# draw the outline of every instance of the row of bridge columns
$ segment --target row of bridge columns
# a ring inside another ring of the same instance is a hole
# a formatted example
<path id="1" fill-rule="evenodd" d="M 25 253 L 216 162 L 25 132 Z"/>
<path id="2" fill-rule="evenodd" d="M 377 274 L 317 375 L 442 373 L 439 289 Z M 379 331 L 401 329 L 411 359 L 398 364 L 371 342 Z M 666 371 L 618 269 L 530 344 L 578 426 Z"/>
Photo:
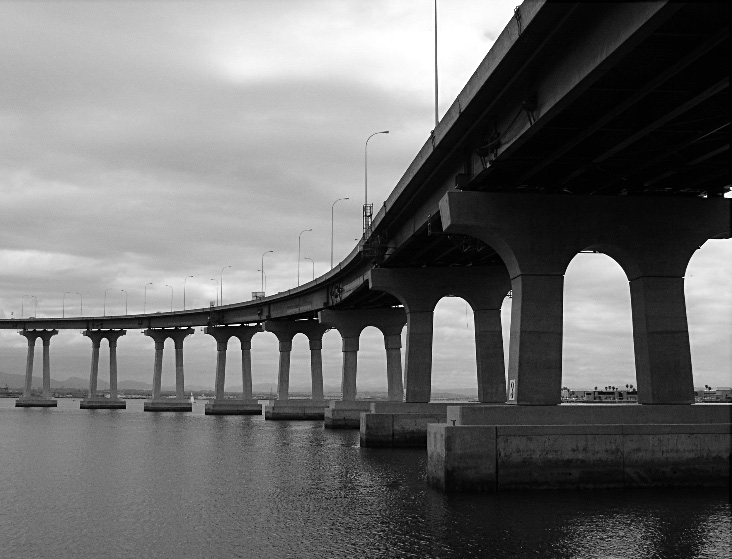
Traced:
<path id="1" fill-rule="evenodd" d="M 400 308 L 360 311 L 324 311 L 322 320 L 268 321 L 263 325 L 211 326 L 203 330 L 217 342 L 217 353 L 215 379 L 215 397 L 212 406 L 213 413 L 234 412 L 230 401 L 225 398 L 225 382 L 226 354 L 230 338 L 236 337 L 241 344 L 243 400 L 237 400 L 252 413 L 261 411 L 259 404 L 252 399 L 251 340 L 256 333 L 266 331 L 275 334 L 279 342 L 279 358 L 277 392 L 277 400 L 289 400 L 290 357 L 293 337 L 300 332 L 309 339 L 312 388 L 311 401 L 324 401 L 322 362 L 322 336 L 331 328 L 337 328 L 343 335 L 343 401 L 356 400 L 357 353 L 360 333 L 367 326 L 374 326 L 383 331 L 387 358 L 387 381 L 390 400 L 403 401 L 403 391 L 401 360 L 401 331 L 406 321 L 405 312 Z M 184 339 L 193 333 L 193 328 L 145 329 L 144 334 L 153 339 L 155 346 L 152 399 L 146 403 L 146 409 L 162 411 L 184 411 L 190 404 L 185 400 L 183 346 Z M 81 404 L 82 408 L 124 407 L 124 401 L 117 399 L 117 342 L 126 330 L 100 330 L 82 332 L 92 341 L 92 355 L 88 397 Z M 56 406 L 56 401 L 51 398 L 49 345 L 51 337 L 57 334 L 57 330 L 25 330 L 19 333 L 28 339 L 28 351 L 24 394 L 15 405 L 22 406 Z M 175 351 L 175 399 L 162 397 L 162 373 L 165 342 L 168 338 L 173 340 Z M 41 398 L 31 396 L 35 342 L 39 337 L 43 340 L 44 356 L 43 379 L 43 394 Z M 98 394 L 99 355 L 101 344 L 106 339 L 109 345 L 110 397 L 105 399 Z"/>
<path id="2" fill-rule="evenodd" d="M 290 356 L 294 334 L 305 333 L 310 343 L 313 400 L 323 399 L 321 347 L 323 334 L 329 327 L 339 330 L 343 344 L 342 394 L 345 401 L 355 400 L 357 357 L 360 332 L 368 325 L 382 330 L 386 346 L 389 399 L 411 403 L 430 402 L 434 308 L 442 296 L 460 296 L 472 306 L 474 315 L 478 394 L 479 402 L 530 405 L 555 405 L 561 401 L 564 272 L 575 255 L 586 250 L 606 253 L 621 266 L 629 280 L 638 398 L 644 404 L 693 404 L 693 380 L 683 278 L 692 255 L 707 239 L 731 237 L 732 205 L 724 199 L 534 195 L 451 191 L 439 202 L 443 233 L 468 235 L 481 240 L 495 250 L 503 263 L 490 266 L 402 269 L 374 268 L 368 273 L 369 289 L 391 293 L 403 306 L 386 309 L 322 310 L 318 320 L 268 320 L 263 329 L 274 333 L 279 340 L 278 399 L 288 400 Z M 251 338 L 260 327 L 214 326 L 205 330 L 217 340 L 216 399 L 223 399 L 226 343 L 235 335 L 243 346 L 242 372 L 245 395 L 251 395 Z M 160 398 L 163 346 L 168 336 L 174 340 L 176 351 L 176 398 L 183 399 L 183 340 L 193 329 L 150 329 L 144 332 L 155 340 L 156 351 L 152 400 Z M 42 338 L 44 350 L 44 397 L 51 395 L 48 346 L 55 331 L 21 331 L 29 342 L 24 401 L 29 401 L 35 339 Z M 508 291 L 512 290 L 511 327 L 507 375 L 505 370 L 500 312 L 501 304 Z M 93 379 L 98 358 L 98 338 L 107 337 L 111 348 L 120 334 L 88 334 L 95 344 L 92 367 Z M 406 321 L 407 331 L 404 381 L 402 385 L 400 333 Z M 90 395 L 95 392 L 95 384 L 90 383 Z"/>

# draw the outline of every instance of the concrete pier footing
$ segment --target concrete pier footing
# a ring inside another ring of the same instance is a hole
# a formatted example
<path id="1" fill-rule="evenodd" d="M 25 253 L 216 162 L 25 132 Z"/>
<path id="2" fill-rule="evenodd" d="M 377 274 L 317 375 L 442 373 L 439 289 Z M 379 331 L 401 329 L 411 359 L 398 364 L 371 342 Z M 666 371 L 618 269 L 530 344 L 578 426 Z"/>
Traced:
<path id="1" fill-rule="evenodd" d="M 57 407 L 57 400 L 52 398 L 38 397 L 21 397 L 17 399 L 16 398 L 15 407 Z"/>
<path id="2" fill-rule="evenodd" d="M 216 399 L 205 404 L 204 415 L 262 415 L 262 405 L 258 400 L 250 399 L 243 400 L 241 399 Z"/>
<path id="3" fill-rule="evenodd" d="M 331 402 L 329 407 L 325 409 L 324 422 L 324 427 L 332 429 L 359 429 L 361 422 L 361 412 L 370 412 L 373 401 L 371 400 L 345 401 L 335 400 Z"/>
<path id="4" fill-rule="evenodd" d="M 270 400 L 263 405 L 265 420 L 324 420 L 325 410 L 330 404 L 330 400 L 292 399 Z"/>
<path id="5" fill-rule="evenodd" d="M 729 485 L 732 440 L 731 405 L 720 404 L 680 406 L 667 405 L 653 406 L 634 405 L 618 406 L 560 406 L 523 408 L 519 406 L 482 406 L 467 410 L 452 407 L 448 413 L 448 423 L 428 425 L 428 480 L 431 485 L 449 491 L 498 491 L 518 489 L 587 488 L 712 485 Z M 533 419 L 541 424 L 526 424 Z"/>
<path id="6" fill-rule="evenodd" d="M 431 423 L 445 423 L 447 419 L 447 411 L 450 406 L 455 406 L 455 403 L 432 402 L 428 403 L 373 402 L 368 412 L 362 412 L 360 419 L 360 443 L 362 447 L 427 447 L 427 425 Z"/>
<path id="7" fill-rule="evenodd" d="M 192 412 L 192 404 L 189 400 L 169 398 L 163 398 L 161 399 L 153 399 L 145 401 L 143 407 L 144 411 L 155 412 Z"/>
<path id="8" fill-rule="evenodd" d="M 126 409 L 126 401 L 118 398 L 111 398 L 98 397 L 94 398 L 87 398 L 80 401 L 80 409 Z"/>

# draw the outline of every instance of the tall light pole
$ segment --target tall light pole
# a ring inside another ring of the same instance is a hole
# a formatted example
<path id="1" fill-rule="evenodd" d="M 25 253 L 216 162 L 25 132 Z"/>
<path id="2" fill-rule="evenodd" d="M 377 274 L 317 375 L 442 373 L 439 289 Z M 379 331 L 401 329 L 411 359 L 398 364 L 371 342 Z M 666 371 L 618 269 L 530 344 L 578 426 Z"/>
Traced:
<path id="1" fill-rule="evenodd" d="M 266 273 L 264 273 L 263 270 L 257 270 L 263 272 L 262 276 L 262 289 L 261 293 L 263 293 L 263 295 L 266 291 Z"/>
<path id="2" fill-rule="evenodd" d="M 301 236 L 304 232 L 308 232 L 313 230 L 312 229 L 309 229 L 301 231 L 298 237 L 298 252 L 297 273 L 297 284 L 299 287 L 300 283 L 300 274 L 299 276 L 300 268 L 300 263 L 301 241 Z"/>
<path id="3" fill-rule="evenodd" d="M 331 270 L 333 267 L 333 263 L 334 241 L 334 207 L 337 202 L 344 200 L 350 200 L 346 197 L 344 198 L 340 198 L 334 201 L 332 205 L 331 224 L 331 262 L 330 260 Z"/>
<path id="4" fill-rule="evenodd" d="M 219 294 L 219 280 L 218 280 L 215 278 L 211 278 L 211 281 L 213 281 L 217 282 L 216 295 L 216 306 L 220 305 L 219 304 L 219 298 L 218 300 Z"/>
<path id="5" fill-rule="evenodd" d="M 126 290 L 122 289 L 120 291 L 125 293 L 125 315 L 129 314 L 128 313 L 128 294 Z"/>
<path id="6" fill-rule="evenodd" d="M 170 308 L 170 312 L 174 311 L 173 310 L 173 287 L 169 285 L 165 284 L 165 286 L 169 287 L 171 290 L 171 297 Z"/>
<path id="7" fill-rule="evenodd" d="M 434 57 L 435 79 L 435 130 L 439 124 L 438 107 L 438 62 L 437 55 L 438 51 L 437 42 L 438 37 L 437 16 L 437 0 L 434 0 Z"/>
<path id="8" fill-rule="evenodd" d="M 263 263 L 264 261 L 264 256 L 269 253 L 273 253 L 275 251 L 271 250 L 269 250 L 262 254 L 260 272 L 261 270 L 261 289 L 262 293 L 265 293 L 265 287 L 264 278 L 265 276 Z"/>
<path id="9" fill-rule="evenodd" d="M 365 198 L 363 210 L 363 223 L 364 237 L 367 230 L 371 224 L 373 209 L 373 205 L 369 205 L 368 200 L 368 166 L 367 149 L 369 140 L 374 136 L 380 134 L 389 134 L 388 130 L 385 131 L 375 132 L 368 137 L 365 143 L 365 154 L 364 158 L 365 164 Z"/>
<path id="10" fill-rule="evenodd" d="M 62 318 L 66 317 L 65 316 L 65 298 L 66 294 L 69 294 L 73 292 L 66 292 L 63 294 L 62 303 Z"/>
<path id="11" fill-rule="evenodd" d="M 80 316 L 83 316 L 83 298 L 82 294 L 77 292 L 76 294 L 79 294 L 80 298 Z"/>
<path id="12" fill-rule="evenodd" d="M 220 287 L 221 295 L 220 300 L 222 306 L 223 304 L 223 270 L 227 268 L 233 267 L 229 265 L 222 268 L 220 276 Z"/>
<path id="13" fill-rule="evenodd" d="M 107 291 L 112 288 L 108 288 L 104 290 L 104 295 L 103 312 L 103 316 L 106 316 L 106 301 Z"/>
<path id="14" fill-rule="evenodd" d="M 183 309 L 185 312 L 186 308 L 186 283 L 187 279 L 195 277 L 191 275 L 184 277 L 183 296 Z"/>
<path id="15" fill-rule="evenodd" d="M 314 262 L 311 258 L 307 257 L 304 257 L 304 259 L 311 261 L 312 265 L 312 271 L 313 269 L 312 276 L 313 281 L 315 278 L 314 266 Z"/>
<path id="16" fill-rule="evenodd" d="M 149 283 L 145 284 L 144 291 L 144 299 L 143 314 L 146 314 L 146 294 L 147 286 L 149 285 L 153 285 L 153 283 L 151 282 L 147 282 Z"/>

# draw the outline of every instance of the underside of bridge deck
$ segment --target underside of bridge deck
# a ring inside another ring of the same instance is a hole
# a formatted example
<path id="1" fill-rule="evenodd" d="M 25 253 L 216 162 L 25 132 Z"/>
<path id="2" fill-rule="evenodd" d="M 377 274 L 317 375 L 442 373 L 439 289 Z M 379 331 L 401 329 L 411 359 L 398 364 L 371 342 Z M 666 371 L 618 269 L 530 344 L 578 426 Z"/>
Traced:
<path id="1" fill-rule="evenodd" d="M 603 3 L 547 4 L 534 14 L 523 4 L 505 33 L 513 31 L 510 47 L 493 62 L 486 58 L 483 81 L 468 87 L 454 105 L 450 129 L 435 137 L 398 197 L 388 201 L 369 245 L 379 265 L 389 267 L 490 266 L 498 261 L 494 250 L 476 239 L 441 232 L 438 198 L 451 190 L 521 193 L 531 194 L 681 197 L 718 197 L 730 190 L 729 145 L 729 5 L 725 3 L 658 3 Z"/>

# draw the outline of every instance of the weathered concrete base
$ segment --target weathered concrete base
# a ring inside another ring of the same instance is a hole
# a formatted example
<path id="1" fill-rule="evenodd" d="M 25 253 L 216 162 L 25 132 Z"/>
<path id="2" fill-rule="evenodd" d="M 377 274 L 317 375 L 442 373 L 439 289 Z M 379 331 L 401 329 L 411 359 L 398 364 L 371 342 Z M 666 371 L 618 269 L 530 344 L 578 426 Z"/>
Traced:
<path id="1" fill-rule="evenodd" d="M 171 399 L 146 400 L 143 407 L 144 411 L 157 412 L 192 412 L 192 403 L 188 400 L 181 400 L 170 398 Z"/>
<path id="2" fill-rule="evenodd" d="M 428 424 L 445 422 L 445 413 L 372 413 L 362 412 L 360 426 L 360 447 L 425 447 L 427 443 L 427 428 Z"/>
<path id="3" fill-rule="evenodd" d="M 443 424 L 433 424 L 428 427 L 428 480 L 431 485 L 447 491 L 495 491 L 521 489 L 640 487 L 684 485 L 729 485 L 731 428 L 729 424 L 605 425 L 487 426 L 455 426 Z"/>
<path id="4" fill-rule="evenodd" d="M 330 403 L 330 407 L 325 409 L 324 422 L 324 427 L 332 429 L 360 429 L 361 413 L 371 411 L 372 400 L 343 401 L 335 400 Z"/>
<path id="5" fill-rule="evenodd" d="M 19 397 L 15 403 L 15 407 L 57 407 L 57 400 L 52 398 L 34 397 Z"/>
<path id="6" fill-rule="evenodd" d="M 360 420 L 360 443 L 362 447 L 427 447 L 427 425 L 431 423 L 445 423 L 447 419 L 447 411 L 449 407 L 458 405 L 470 407 L 477 404 L 462 404 L 440 402 L 422 403 L 408 403 L 383 401 L 371 403 L 370 413 L 362 413 Z"/>
<path id="7" fill-rule="evenodd" d="M 214 400 L 205 404 L 205 415 L 262 415 L 262 405 L 258 400 L 228 399 L 222 400 Z"/>
<path id="8" fill-rule="evenodd" d="M 290 399 L 286 400 L 269 400 L 264 406 L 264 415 L 266 420 L 320 420 L 324 419 L 325 410 L 330 404 L 330 400 Z"/>
<path id="9" fill-rule="evenodd" d="M 80 401 L 80 409 L 126 409 L 126 401 L 121 399 L 114 399 L 99 397 L 98 398 L 84 399 Z"/>
<path id="10" fill-rule="evenodd" d="M 447 424 L 433 424 L 428 427 L 428 480 L 433 486 L 449 491 L 497 491 L 519 489 L 640 487 L 696 485 L 729 485 L 732 443 L 731 406 L 722 405 L 666 406 L 552 406 L 544 408 L 499 405 L 467 410 L 450 409 Z M 486 425 L 459 425 L 457 420 L 493 422 Z M 542 420 L 544 424 L 524 424 Z"/>

